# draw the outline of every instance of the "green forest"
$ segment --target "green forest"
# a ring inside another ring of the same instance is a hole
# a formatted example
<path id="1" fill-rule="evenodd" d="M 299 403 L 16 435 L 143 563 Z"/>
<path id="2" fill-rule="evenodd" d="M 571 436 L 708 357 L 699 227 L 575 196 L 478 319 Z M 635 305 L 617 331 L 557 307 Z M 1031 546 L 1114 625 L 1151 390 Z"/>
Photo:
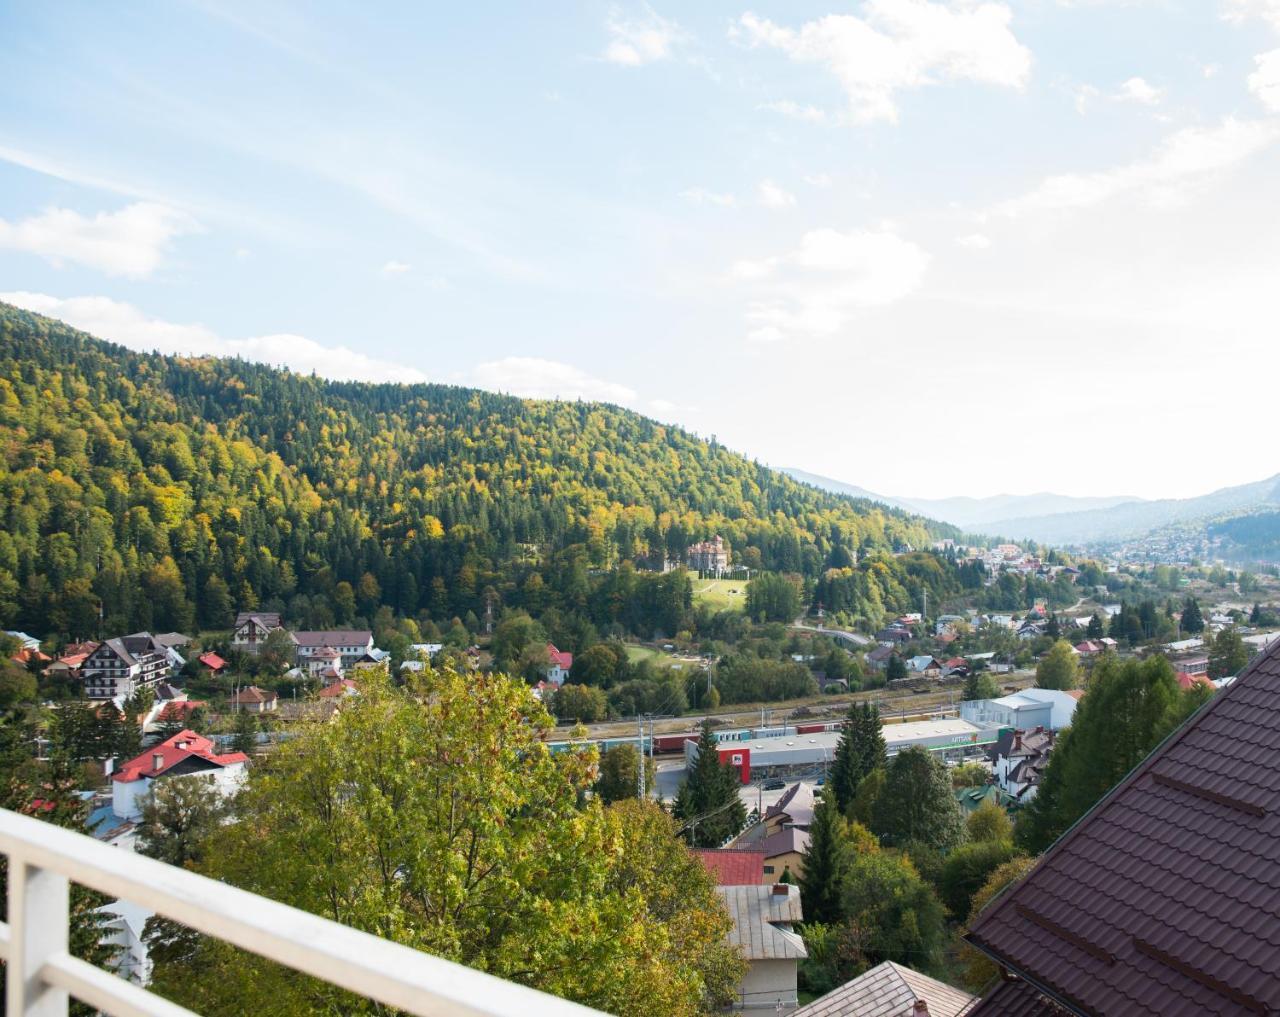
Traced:
<path id="1" fill-rule="evenodd" d="M 488 607 L 577 620 L 555 626 L 576 649 L 591 642 L 590 630 L 651 635 L 692 625 L 687 597 L 667 595 L 662 577 L 634 564 L 679 555 L 694 541 L 720 533 L 730 545 L 736 565 L 793 575 L 809 592 L 832 570 L 843 578 L 842 606 L 877 623 L 881 612 L 908 609 L 924 583 L 955 586 L 954 570 L 928 555 L 893 557 L 952 531 L 880 505 L 818 491 L 694 434 L 610 405 L 526 400 L 452 386 L 338 383 L 243 361 L 138 353 L 88 336 L 55 321 L 0 304 L 0 430 L 6 450 L 0 468 L 0 622 L 54 641 L 137 630 L 223 629 L 238 609 L 278 609 L 297 625 L 311 627 L 371 622 L 378 609 L 445 627 L 458 618 L 474 633 Z"/>

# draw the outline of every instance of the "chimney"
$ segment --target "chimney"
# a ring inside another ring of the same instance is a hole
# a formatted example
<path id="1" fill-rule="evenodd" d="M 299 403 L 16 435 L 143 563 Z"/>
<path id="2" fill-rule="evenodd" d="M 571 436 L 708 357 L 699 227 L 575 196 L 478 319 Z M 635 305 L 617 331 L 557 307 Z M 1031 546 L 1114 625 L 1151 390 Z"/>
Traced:
<path id="1" fill-rule="evenodd" d="M 772 892 L 774 896 L 787 896 L 789 893 L 789 888 L 787 884 L 775 883 L 772 888 Z"/>
<path id="2" fill-rule="evenodd" d="M 1020 750 L 1022 746 L 1022 736 L 1021 732 L 1015 732 L 1012 747 L 1014 751 Z"/>
<path id="3" fill-rule="evenodd" d="M 164 761 L 164 755 L 161 753 L 153 753 L 153 770 L 159 770 L 163 767 Z"/>
<path id="4" fill-rule="evenodd" d="M 912 1017 L 930 1017 L 930 1013 L 927 1002 L 923 999 L 917 998 L 914 1003 L 912 1013 Z"/>

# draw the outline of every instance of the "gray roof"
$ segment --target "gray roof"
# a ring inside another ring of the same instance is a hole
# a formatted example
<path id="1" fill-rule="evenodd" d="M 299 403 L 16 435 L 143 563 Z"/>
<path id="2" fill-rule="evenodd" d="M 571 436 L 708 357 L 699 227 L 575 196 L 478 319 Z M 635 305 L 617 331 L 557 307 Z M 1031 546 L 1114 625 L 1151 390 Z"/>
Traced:
<path id="1" fill-rule="evenodd" d="M 928 1004 L 930 1017 L 960 1017 L 978 1001 L 976 997 L 906 967 L 886 961 L 839 987 L 794 1011 L 792 1017 L 911 1017 L 915 1000 L 922 999 Z"/>
<path id="2" fill-rule="evenodd" d="M 794 826 L 808 827 L 811 823 L 816 806 L 816 784 L 799 782 L 788 789 L 773 806 L 766 809 L 765 817 L 786 816 Z"/>
<path id="3" fill-rule="evenodd" d="M 803 959 L 807 954 L 802 938 L 788 927 L 803 920 L 798 886 L 776 883 L 786 888 L 786 894 L 774 894 L 774 885 L 738 885 L 717 887 L 733 920 L 733 928 L 729 935 L 730 944 L 739 946 L 746 960 Z"/>
<path id="4" fill-rule="evenodd" d="M 764 838 L 758 846 L 758 850 L 763 851 L 766 859 L 789 853 L 796 853 L 803 854 L 807 852 L 810 842 L 810 835 L 808 830 L 792 827 L 787 827 Z"/>
<path id="5" fill-rule="evenodd" d="M 325 647 L 339 645 L 354 645 L 363 646 L 372 641 L 372 632 L 368 630 L 321 630 L 317 631 L 298 631 L 293 633 L 294 638 L 299 646 L 314 646 Z"/>

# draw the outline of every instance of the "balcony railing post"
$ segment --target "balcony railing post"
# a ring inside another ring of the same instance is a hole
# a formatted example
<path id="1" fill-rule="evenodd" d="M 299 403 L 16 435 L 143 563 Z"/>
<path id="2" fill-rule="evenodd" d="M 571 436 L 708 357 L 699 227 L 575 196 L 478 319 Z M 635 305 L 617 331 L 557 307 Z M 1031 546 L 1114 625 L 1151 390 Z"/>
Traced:
<path id="1" fill-rule="evenodd" d="M 6 1012 L 13 1017 L 66 1017 L 68 1010 L 68 993 L 45 983 L 41 974 L 42 968 L 52 957 L 67 953 L 69 938 L 69 882 L 63 875 L 27 864 L 19 858 L 11 858 L 9 877 L 9 922 L 11 933 L 10 955 L 6 983 Z"/>

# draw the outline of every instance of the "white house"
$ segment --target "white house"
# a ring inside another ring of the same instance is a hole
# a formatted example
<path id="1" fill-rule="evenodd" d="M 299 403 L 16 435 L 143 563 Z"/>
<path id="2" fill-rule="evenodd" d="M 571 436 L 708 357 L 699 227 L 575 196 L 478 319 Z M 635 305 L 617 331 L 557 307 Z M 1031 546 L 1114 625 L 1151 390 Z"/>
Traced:
<path id="1" fill-rule="evenodd" d="M 147 750 L 118 768 L 112 776 L 112 812 L 124 820 L 137 820 L 141 816 L 143 804 L 157 781 L 177 776 L 199 775 L 207 778 L 224 794 L 232 794 L 242 785 L 247 775 L 248 756 L 239 752 L 218 754 L 212 741 L 189 730 L 184 730 Z"/>
<path id="2" fill-rule="evenodd" d="M 293 632 L 293 637 L 297 647 L 297 663 L 304 668 L 315 655 L 327 649 L 335 650 L 340 654 L 343 668 L 349 668 L 357 662 L 372 655 L 374 648 L 373 633 L 368 630 L 322 630 Z"/>
<path id="3" fill-rule="evenodd" d="M 87 698 L 101 700 L 115 700 L 121 703 L 139 689 L 154 686 L 166 679 L 183 664 L 183 660 L 176 650 L 161 644 L 147 631 L 106 640 L 97 646 L 82 663 L 80 670 Z"/>
<path id="4" fill-rule="evenodd" d="M 1029 731 L 1005 731 L 988 757 L 993 761 L 993 772 L 997 786 L 1024 803 L 1031 800 L 1035 796 L 1055 740 L 1055 732 L 1037 729 Z"/>
<path id="5" fill-rule="evenodd" d="M 735 1009 L 741 1011 L 766 1011 L 770 1013 L 789 1013 L 798 1006 L 797 982 L 799 961 L 808 956 L 803 940 L 792 927 L 803 920 L 798 886 L 785 884 L 717 886 L 733 921 L 733 927 L 729 934 L 730 944 L 739 947 L 748 965 L 748 970 L 739 986 Z"/>
<path id="6" fill-rule="evenodd" d="M 546 647 L 549 661 L 548 667 L 545 673 L 545 680 L 558 687 L 568 679 L 573 662 L 573 657 L 571 653 L 559 651 L 553 643 L 548 643 Z"/>
<path id="7" fill-rule="evenodd" d="M 1079 699 L 1069 692 L 1032 688 L 999 698 L 965 701 L 960 704 L 960 718 L 979 727 L 1005 727 L 1026 731 L 1041 727 L 1054 732 L 1070 725 Z"/>
<path id="8" fill-rule="evenodd" d="M 272 612 L 241 612 L 236 617 L 231 640 L 232 648 L 241 652 L 255 655 L 260 652 L 270 633 L 282 628 L 280 613 Z"/>

